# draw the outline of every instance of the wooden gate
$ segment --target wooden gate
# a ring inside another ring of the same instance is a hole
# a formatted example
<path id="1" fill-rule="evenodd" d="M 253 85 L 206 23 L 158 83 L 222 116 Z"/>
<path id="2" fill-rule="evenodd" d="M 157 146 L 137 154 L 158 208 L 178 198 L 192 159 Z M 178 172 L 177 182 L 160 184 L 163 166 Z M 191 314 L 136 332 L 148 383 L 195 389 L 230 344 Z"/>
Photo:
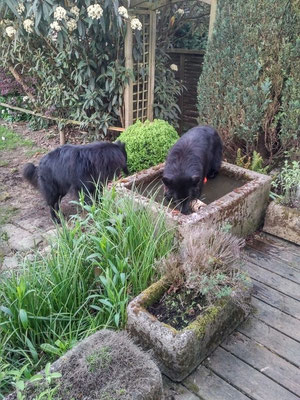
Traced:
<path id="1" fill-rule="evenodd" d="M 170 64 L 176 64 L 179 70 L 175 73 L 176 79 L 180 81 L 184 86 L 185 88 L 178 100 L 178 104 L 181 111 L 181 118 L 179 122 L 179 133 L 183 133 L 190 128 L 197 125 L 197 119 L 199 115 L 197 109 L 197 90 L 199 78 L 202 71 L 204 52 L 195 50 L 179 49 L 173 49 L 168 51 L 169 56 L 171 57 Z"/>

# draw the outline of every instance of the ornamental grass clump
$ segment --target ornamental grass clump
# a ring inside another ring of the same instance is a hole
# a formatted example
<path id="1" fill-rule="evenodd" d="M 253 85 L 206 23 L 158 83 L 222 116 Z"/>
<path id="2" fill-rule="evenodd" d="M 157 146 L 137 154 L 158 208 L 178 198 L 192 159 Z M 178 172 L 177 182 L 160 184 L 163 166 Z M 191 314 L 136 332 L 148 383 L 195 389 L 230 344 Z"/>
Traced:
<path id="1" fill-rule="evenodd" d="M 244 245 L 244 240 L 224 231 L 204 228 L 192 228 L 186 233 L 178 251 L 168 256 L 161 265 L 159 269 L 171 286 L 171 289 L 176 291 L 183 288 L 192 292 L 194 298 L 201 296 L 205 299 L 202 303 L 208 306 L 214 304 L 217 300 L 229 296 L 234 291 L 239 291 L 242 284 L 246 283 L 248 279 L 246 275 L 242 273 L 240 268 L 241 262 L 241 249 Z"/>
<path id="2" fill-rule="evenodd" d="M 127 158 L 127 162 L 129 170 L 132 173 L 151 167 L 164 161 L 170 148 L 179 138 L 178 134 L 174 128 L 167 122 L 162 120 L 154 120 L 153 122 L 147 121 L 144 123 L 138 121 L 121 134 L 118 139 L 126 144 Z"/>
<path id="3" fill-rule="evenodd" d="M 166 227 L 165 216 L 161 213 L 155 216 L 147 206 L 136 205 L 133 197 L 119 196 L 114 189 L 105 190 L 88 205 L 84 203 L 83 194 L 78 205 L 84 215 L 75 215 L 68 225 L 62 218 L 62 225 L 57 231 L 57 235 L 47 256 L 37 253 L 33 261 L 28 261 L 21 269 L 0 273 L 0 372 L 3 371 L 0 381 L 0 392 L 5 392 L 10 389 L 13 377 L 9 375 L 9 371 L 28 365 L 29 372 L 40 369 L 48 362 L 62 355 L 78 341 L 100 329 L 108 327 L 115 329 L 123 329 L 126 319 L 126 308 L 130 299 L 149 286 L 158 277 L 153 265 L 169 253 L 173 244 L 173 233 Z"/>

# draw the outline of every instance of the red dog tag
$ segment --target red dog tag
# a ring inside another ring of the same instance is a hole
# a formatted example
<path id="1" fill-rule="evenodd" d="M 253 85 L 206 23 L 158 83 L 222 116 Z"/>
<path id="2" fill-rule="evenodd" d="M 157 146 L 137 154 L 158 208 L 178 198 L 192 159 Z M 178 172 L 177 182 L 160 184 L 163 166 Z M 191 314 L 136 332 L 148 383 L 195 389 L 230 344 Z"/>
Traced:
<path id="1" fill-rule="evenodd" d="M 207 178 L 205 177 L 203 182 L 204 184 L 207 183 Z"/>

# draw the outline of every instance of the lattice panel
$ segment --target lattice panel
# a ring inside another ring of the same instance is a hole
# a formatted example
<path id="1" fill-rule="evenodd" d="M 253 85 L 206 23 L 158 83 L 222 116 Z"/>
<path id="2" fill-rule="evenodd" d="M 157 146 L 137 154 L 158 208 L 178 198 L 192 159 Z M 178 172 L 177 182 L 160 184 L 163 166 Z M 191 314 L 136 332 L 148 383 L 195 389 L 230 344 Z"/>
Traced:
<path id="1" fill-rule="evenodd" d="M 139 60 L 135 60 L 135 57 L 133 57 L 133 68 L 135 75 L 136 80 L 133 83 L 133 123 L 138 119 L 143 122 L 147 119 L 148 115 L 148 94 L 149 86 L 148 88 L 149 78 L 149 63 L 150 29 L 150 14 L 143 14 L 138 17 L 142 23 L 143 28 L 141 33 L 142 39 L 141 54 L 139 54 Z M 133 41 L 133 46 L 137 45 L 135 38 Z"/>
<path id="2" fill-rule="evenodd" d="M 135 79 L 126 90 L 125 97 L 125 125 L 126 127 L 138 120 L 144 121 L 147 119 L 153 120 L 154 82 L 155 60 L 155 47 L 156 27 L 155 12 L 148 10 L 135 10 L 135 14 L 142 24 L 142 29 L 140 33 L 141 37 L 138 42 L 132 32 L 128 32 L 126 45 L 125 49 L 126 59 L 126 64 L 127 68 L 132 68 L 134 73 Z"/>

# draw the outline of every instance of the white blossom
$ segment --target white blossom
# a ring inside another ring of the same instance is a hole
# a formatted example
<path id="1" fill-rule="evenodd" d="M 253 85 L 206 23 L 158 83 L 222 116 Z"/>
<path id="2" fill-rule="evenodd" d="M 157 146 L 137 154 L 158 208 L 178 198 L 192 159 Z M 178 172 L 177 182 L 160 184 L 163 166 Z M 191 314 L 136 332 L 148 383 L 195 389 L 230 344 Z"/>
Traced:
<path id="1" fill-rule="evenodd" d="M 25 19 L 23 23 L 24 28 L 26 32 L 30 33 L 34 31 L 33 30 L 34 21 L 30 19 Z"/>
<path id="2" fill-rule="evenodd" d="M 125 18 L 126 18 L 130 17 L 128 15 L 128 11 L 124 6 L 120 6 L 118 9 L 118 11 L 119 15 Z"/>
<path id="3" fill-rule="evenodd" d="M 18 5 L 17 10 L 18 14 L 20 15 L 25 11 L 25 7 L 23 3 L 21 1 Z"/>
<path id="4" fill-rule="evenodd" d="M 63 7 L 59 6 L 55 9 L 54 16 L 54 18 L 59 21 L 64 20 L 66 17 L 67 12 Z"/>
<path id="5" fill-rule="evenodd" d="M 132 30 L 142 30 L 142 24 L 138 18 L 133 18 L 131 21 L 131 26 Z"/>
<path id="6" fill-rule="evenodd" d="M 2 140 L 5 141 L 7 139 L 3 136 L 2 135 Z M 3 114 L 4 110 L 2 110 L 2 112 Z"/>
<path id="7" fill-rule="evenodd" d="M 73 6 L 70 10 L 71 13 L 78 19 L 80 11 L 80 10 L 77 6 Z"/>
<path id="8" fill-rule="evenodd" d="M 16 31 L 14 27 L 10 26 L 5 29 L 5 30 L 8 37 L 13 37 L 16 33 Z"/>
<path id="9" fill-rule="evenodd" d="M 57 21 L 55 21 L 51 23 L 50 26 L 51 29 L 57 32 L 61 31 L 61 27 Z"/>
<path id="10" fill-rule="evenodd" d="M 103 10 L 101 6 L 99 4 L 95 4 L 88 7 L 87 10 L 88 16 L 92 19 L 100 19 L 103 14 Z"/>
<path id="11" fill-rule="evenodd" d="M 170 69 L 174 71 L 178 71 L 178 66 L 175 64 L 171 64 L 170 67 Z"/>
<path id="12" fill-rule="evenodd" d="M 176 12 L 177 13 L 181 16 L 184 15 L 185 12 L 184 9 L 179 8 Z"/>
<path id="13" fill-rule="evenodd" d="M 77 23 L 75 19 L 71 18 L 69 19 L 68 19 L 66 23 L 67 27 L 70 32 L 74 31 L 77 27 Z"/>

